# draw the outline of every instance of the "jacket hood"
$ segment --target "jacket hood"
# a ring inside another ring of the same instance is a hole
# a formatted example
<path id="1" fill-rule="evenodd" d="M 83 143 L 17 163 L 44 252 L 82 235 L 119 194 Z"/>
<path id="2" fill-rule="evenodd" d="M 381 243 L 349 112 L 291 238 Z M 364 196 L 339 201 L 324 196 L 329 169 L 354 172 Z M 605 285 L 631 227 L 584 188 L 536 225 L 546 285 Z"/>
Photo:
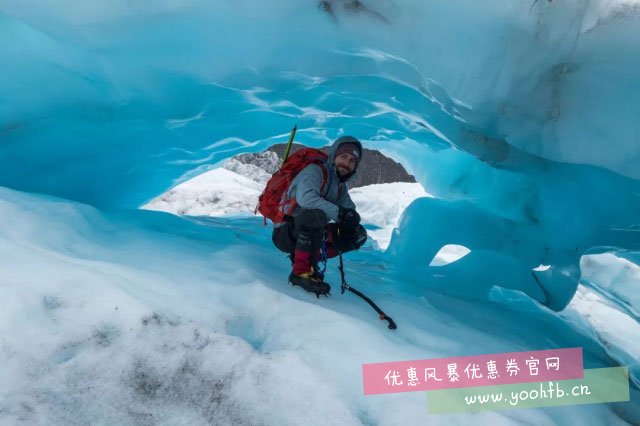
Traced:
<path id="1" fill-rule="evenodd" d="M 334 162 L 337 150 L 339 146 L 346 143 L 350 143 L 355 144 L 358 148 L 360 155 L 357 162 L 356 167 L 352 173 L 345 178 L 340 180 L 346 181 L 350 180 L 356 173 L 362 160 L 363 148 L 361 142 L 356 138 L 352 136 L 341 136 L 335 140 L 329 150 L 328 155 L 330 166 L 335 170 Z"/>

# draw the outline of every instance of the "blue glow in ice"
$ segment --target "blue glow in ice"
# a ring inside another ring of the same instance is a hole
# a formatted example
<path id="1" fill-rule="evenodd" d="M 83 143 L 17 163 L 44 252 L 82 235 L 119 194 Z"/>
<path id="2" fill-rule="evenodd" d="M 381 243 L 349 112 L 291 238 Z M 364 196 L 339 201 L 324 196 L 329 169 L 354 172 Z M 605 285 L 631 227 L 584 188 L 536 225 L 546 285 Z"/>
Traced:
<path id="1" fill-rule="evenodd" d="M 406 0 L 304 2 L 299 0 L 210 2 L 195 0 L 166 0 L 148 3 L 99 0 L 88 6 L 67 0 L 41 1 L 7 0 L 0 5 L 0 185 L 3 235 L 9 243 L 27 241 L 63 256 L 153 271 L 172 259 L 154 251 L 159 244 L 188 263 L 191 255 L 197 284 L 191 287 L 176 274 L 156 290 L 148 276 L 139 290 L 134 276 L 118 269 L 114 276 L 128 276 L 126 285 L 115 280 L 134 306 L 166 306 L 174 291 L 190 293 L 181 300 L 197 304 L 207 292 L 206 279 L 220 279 L 206 269 L 215 265 L 235 281 L 263 279 L 268 290 L 282 291 L 280 277 L 286 277 L 286 260 L 281 260 L 259 218 L 182 220 L 164 214 L 134 210 L 169 188 L 238 153 L 259 151 L 286 139 L 293 124 L 299 125 L 296 141 L 318 148 L 347 133 L 401 161 L 435 198 L 417 199 L 407 210 L 385 253 L 369 245 L 349 256 L 348 274 L 381 303 L 401 310 L 396 321 L 407 327 L 398 352 L 375 352 L 380 356 L 410 356 L 413 345 L 426 352 L 423 321 L 452 317 L 466 326 L 464 336 L 472 347 L 498 351 L 511 342 L 533 351 L 551 345 L 583 345 L 590 366 L 609 366 L 622 359 L 559 314 L 573 298 L 581 278 L 581 257 L 610 251 L 637 263 L 640 249 L 640 38 L 637 2 L 565 1 L 506 2 L 502 0 L 429 2 Z M 251 342 L 237 353 L 296 350 L 295 337 L 281 339 L 248 318 L 260 309 L 218 293 L 219 301 L 202 309 L 220 309 L 229 334 Z M 384 423 L 391 420 L 360 401 L 336 410 L 345 425 L 355 422 L 357 411 L 361 422 Z M 435 254 L 448 243 L 466 246 L 471 253 L 445 266 L 429 266 Z M 82 361 L 84 342 L 53 348 L 53 362 L 66 366 Z M 637 313 L 630 277 L 611 280 L 610 292 Z M 184 324 L 179 327 L 182 345 L 206 345 Z M 340 320 L 367 315 L 340 302 L 334 312 Z M 446 341 L 443 356 L 460 355 L 466 346 Z M 31 218 L 33 225 L 9 226 L 13 214 Z M 48 397 L 51 406 L 76 406 L 78 401 Z M 594 417 L 609 423 L 611 413 L 594 407 Z M 564 414 L 543 411 L 550 421 L 568 421 Z M 632 380 L 638 382 L 640 364 L 630 365 Z M 35 201 L 22 193 L 41 193 L 45 201 Z M 269 319 L 286 335 L 276 313 Z M 493 331 L 505 339 L 484 342 Z M 131 373 L 148 369 L 140 359 Z M 149 259 L 126 245 L 153 253 Z M 438 328 L 442 339 L 452 331 Z M 199 318 L 195 308 L 185 316 Z M 271 292 L 253 288 L 262 297 Z M 336 351 L 345 343 L 334 339 Z"/>

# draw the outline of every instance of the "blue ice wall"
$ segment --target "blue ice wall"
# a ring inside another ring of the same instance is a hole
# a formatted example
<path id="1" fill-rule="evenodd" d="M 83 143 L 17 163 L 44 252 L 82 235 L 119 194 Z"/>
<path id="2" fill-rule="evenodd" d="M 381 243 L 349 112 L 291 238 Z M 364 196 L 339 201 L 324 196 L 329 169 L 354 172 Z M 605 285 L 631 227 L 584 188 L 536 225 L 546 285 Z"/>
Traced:
<path id="1" fill-rule="evenodd" d="M 122 1 L 96 1 L 89 7 L 65 0 L 47 2 L 8 0 L 0 6 L 0 185 L 20 190 L 47 193 L 109 209 L 137 207 L 177 183 L 210 168 L 236 153 L 258 151 L 283 140 L 294 123 L 299 126 L 298 142 L 321 147 L 343 133 L 355 134 L 369 147 L 381 149 L 402 160 L 437 200 L 420 200 L 410 207 L 387 253 L 398 275 L 418 289 L 432 288 L 470 298 L 504 298 L 504 289 L 523 292 L 554 310 L 562 309 L 572 296 L 580 276 L 579 259 L 585 252 L 638 250 L 639 232 L 640 96 L 640 40 L 638 7 L 602 1 L 520 2 L 455 0 L 438 2 L 401 1 L 325 2 L 280 0 L 267 4 L 253 0 L 222 2 L 168 0 L 147 4 Z M 443 244 L 463 244 L 473 252 L 458 262 L 442 267 L 428 267 L 430 260 Z M 542 273 L 531 270 L 541 264 L 551 267 Z"/>

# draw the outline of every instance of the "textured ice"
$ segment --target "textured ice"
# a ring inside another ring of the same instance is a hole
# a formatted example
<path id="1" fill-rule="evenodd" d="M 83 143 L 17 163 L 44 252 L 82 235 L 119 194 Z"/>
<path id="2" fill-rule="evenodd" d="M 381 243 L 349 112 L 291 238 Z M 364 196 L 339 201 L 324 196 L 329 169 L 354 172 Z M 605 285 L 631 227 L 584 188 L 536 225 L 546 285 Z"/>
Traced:
<path id="1" fill-rule="evenodd" d="M 105 214 L 87 205 L 0 189 L 0 252 L 2 259 L 0 294 L 3 308 L 0 312 L 0 371 L 5 386 L 0 387 L 0 415 L 3 423 L 80 424 L 103 422 L 122 424 L 299 424 L 302 418 L 319 425 L 492 423 L 499 424 L 564 424 L 588 418 L 598 424 L 621 424 L 620 418 L 604 405 L 585 406 L 560 410 L 545 409 L 428 417 L 424 393 L 363 397 L 360 364 L 368 362 L 474 354 L 547 347 L 583 346 L 586 367 L 616 364 L 597 342 L 557 315 L 531 307 L 529 311 L 467 302 L 424 292 L 417 300 L 412 289 L 397 285 L 381 251 L 368 247 L 346 260 L 347 277 L 393 315 L 400 328 L 391 334 L 366 304 L 353 297 L 334 295 L 332 299 L 319 301 L 284 283 L 288 262 L 271 248 L 270 233 L 259 221 L 247 219 L 202 219 L 192 222 L 165 213 L 144 211 Z M 339 274 L 331 267 L 329 280 L 335 283 Z"/>
<path id="2" fill-rule="evenodd" d="M 1 421 L 84 423 L 95 417 L 106 423 L 297 423 L 300 413 L 336 424 L 511 423 L 557 424 L 639 422 L 633 327 L 607 328 L 607 321 L 638 323 L 637 266 L 640 262 L 640 103 L 640 17 L 638 2 L 593 0 L 506 2 L 502 0 L 401 1 L 240 1 L 166 0 L 150 3 L 99 0 L 85 4 L 64 0 L 4 0 L 0 6 L 0 176 L 1 196 L 2 377 L 14 386 L 0 388 Z M 293 124 L 298 124 L 297 142 L 320 148 L 344 133 L 358 136 L 368 148 L 378 149 L 401 161 L 433 197 L 420 197 L 407 208 L 385 252 L 370 245 L 348 257 L 350 279 L 397 316 L 398 334 L 378 331 L 367 307 L 347 297 L 318 303 L 283 285 L 288 262 L 273 248 L 259 218 L 187 219 L 135 209 L 235 155 L 284 142 Z M 583 345 L 588 366 L 631 365 L 632 403 L 427 419 L 423 395 L 363 398 L 358 366 L 368 362 Z M 443 247 L 464 245 L 470 253 L 446 265 L 429 265 Z M 601 309 L 566 308 L 579 288 L 577 304 Z M 303 396 L 311 393 L 324 398 L 312 407 Z M 281 379 L 290 365 L 297 371 L 288 381 Z M 227 373 L 239 380 L 231 382 L 218 375 Z"/>

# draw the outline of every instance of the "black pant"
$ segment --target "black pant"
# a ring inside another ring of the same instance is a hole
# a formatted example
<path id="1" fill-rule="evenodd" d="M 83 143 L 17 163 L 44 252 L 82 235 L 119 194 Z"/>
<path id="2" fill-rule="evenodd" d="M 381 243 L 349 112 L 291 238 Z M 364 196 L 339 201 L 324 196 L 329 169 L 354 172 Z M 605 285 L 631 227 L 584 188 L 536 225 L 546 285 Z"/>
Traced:
<path id="1" fill-rule="evenodd" d="M 274 228 L 272 238 L 274 245 L 280 250 L 287 253 L 292 253 L 297 249 L 311 252 L 312 260 L 325 241 L 330 258 L 337 255 L 337 250 L 343 253 L 359 249 L 366 241 L 367 237 L 366 230 L 359 224 L 355 230 L 344 230 L 334 223 L 327 224 L 326 214 L 320 209 L 303 209 L 295 218 L 290 218 L 284 225 Z"/>

